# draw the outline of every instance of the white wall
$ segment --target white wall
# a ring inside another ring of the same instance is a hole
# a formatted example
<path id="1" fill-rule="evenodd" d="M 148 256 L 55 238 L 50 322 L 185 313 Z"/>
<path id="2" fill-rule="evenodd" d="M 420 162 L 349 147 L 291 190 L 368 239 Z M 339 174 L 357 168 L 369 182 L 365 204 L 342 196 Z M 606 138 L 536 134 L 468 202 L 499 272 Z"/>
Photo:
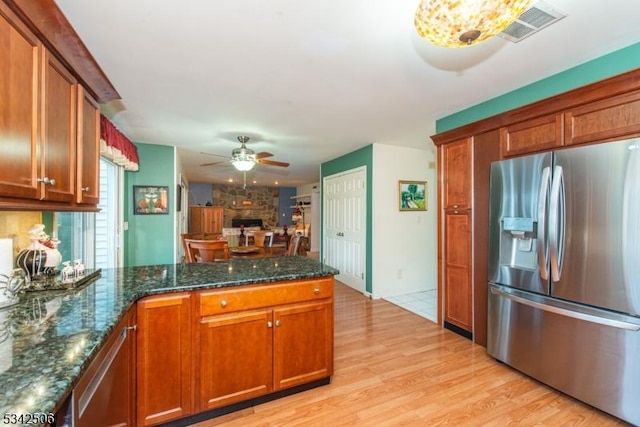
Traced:
<path id="1" fill-rule="evenodd" d="M 437 227 L 436 194 L 437 185 L 436 168 L 436 149 L 430 141 L 424 150 L 373 143 L 373 182 L 371 183 L 373 192 L 372 275 L 372 297 L 378 298 L 420 291 L 436 289 L 437 283 Z M 427 211 L 399 211 L 398 188 L 400 180 L 427 181 L 428 201 Z"/>

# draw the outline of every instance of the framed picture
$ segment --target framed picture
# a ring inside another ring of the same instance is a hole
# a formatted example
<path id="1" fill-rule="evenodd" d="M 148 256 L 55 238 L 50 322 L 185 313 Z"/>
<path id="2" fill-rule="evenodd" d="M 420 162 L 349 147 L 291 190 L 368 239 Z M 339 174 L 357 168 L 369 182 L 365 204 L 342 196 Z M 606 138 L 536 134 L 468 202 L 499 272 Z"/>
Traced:
<path id="1" fill-rule="evenodd" d="M 145 215 L 168 214 L 169 212 L 168 186 L 143 186 L 133 185 L 133 192 L 134 214 L 139 215 Z"/>
<path id="2" fill-rule="evenodd" d="M 399 211 L 423 211 L 427 210 L 427 182 L 423 181 L 399 181 Z"/>

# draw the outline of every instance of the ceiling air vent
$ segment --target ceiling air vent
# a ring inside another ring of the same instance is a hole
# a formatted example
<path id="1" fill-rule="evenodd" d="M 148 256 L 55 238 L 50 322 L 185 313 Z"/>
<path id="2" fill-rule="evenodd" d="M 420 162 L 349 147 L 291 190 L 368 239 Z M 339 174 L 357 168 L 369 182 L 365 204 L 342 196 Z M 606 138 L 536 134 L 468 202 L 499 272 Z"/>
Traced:
<path id="1" fill-rule="evenodd" d="M 498 35 L 507 40 L 516 43 L 565 17 L 566 14 L 541 1 L 537 1 L 516 20 Z"/>

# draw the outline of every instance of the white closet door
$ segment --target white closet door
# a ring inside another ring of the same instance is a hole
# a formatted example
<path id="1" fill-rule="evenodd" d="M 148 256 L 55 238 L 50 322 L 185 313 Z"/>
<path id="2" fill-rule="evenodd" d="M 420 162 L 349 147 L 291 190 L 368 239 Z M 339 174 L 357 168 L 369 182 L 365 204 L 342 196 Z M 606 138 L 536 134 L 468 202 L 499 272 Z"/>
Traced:
<path id="1" fill-rule="evenodd" d="M 324 178 L 323 194 L 324 200 L 324 213 L 323 217 L 324 225 L 324 237 L 323 258 L 324 263 L 340 270 L 339 274 L 336 279 L 365 294 L 366 236 L 366 168 L 362 167 Z"/>

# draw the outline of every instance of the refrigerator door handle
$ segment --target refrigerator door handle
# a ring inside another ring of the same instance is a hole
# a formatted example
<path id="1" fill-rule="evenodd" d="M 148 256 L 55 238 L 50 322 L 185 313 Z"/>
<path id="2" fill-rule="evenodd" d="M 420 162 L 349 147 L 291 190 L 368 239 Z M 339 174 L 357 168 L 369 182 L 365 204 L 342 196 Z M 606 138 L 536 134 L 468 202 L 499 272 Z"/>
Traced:
<path id="1" fill-rule="evenodd" d="M 548 312 L 597 324 L 633 331 L 640 331 L 640 324 L 636 324 L 619 320 L 599 316 L 592 314 L 571 310 L 542 303 L 509 293 L 493 287 L 491 287 L 489 291 L 493 294 L 515 302 Z"/>
<path id="2" fill-rule="evenodd" d="M 562 261 L 564 250 L 565 212 L 565 196 L 563 170 L 562 166 L 555 166 L 554 169 L 551 190 L 549 213 L 549 246 L 551 273 L 552 281 L 556 282 L 560 280 L 562 269 Z"/>
<path id="3" fill-rule="evenodd" d="M 542 173 L 538 199 L 538 224 L 537 228 L 538 254 L 538 262 L 540 270 L 540 278 L 547 280 L 549 277 L 548 262 L 548 253 L 547 234 L 546 230 L 547 224 L 547 208 L 549 191 L 550 175 L 550 167 L 543 168 Z"/>

